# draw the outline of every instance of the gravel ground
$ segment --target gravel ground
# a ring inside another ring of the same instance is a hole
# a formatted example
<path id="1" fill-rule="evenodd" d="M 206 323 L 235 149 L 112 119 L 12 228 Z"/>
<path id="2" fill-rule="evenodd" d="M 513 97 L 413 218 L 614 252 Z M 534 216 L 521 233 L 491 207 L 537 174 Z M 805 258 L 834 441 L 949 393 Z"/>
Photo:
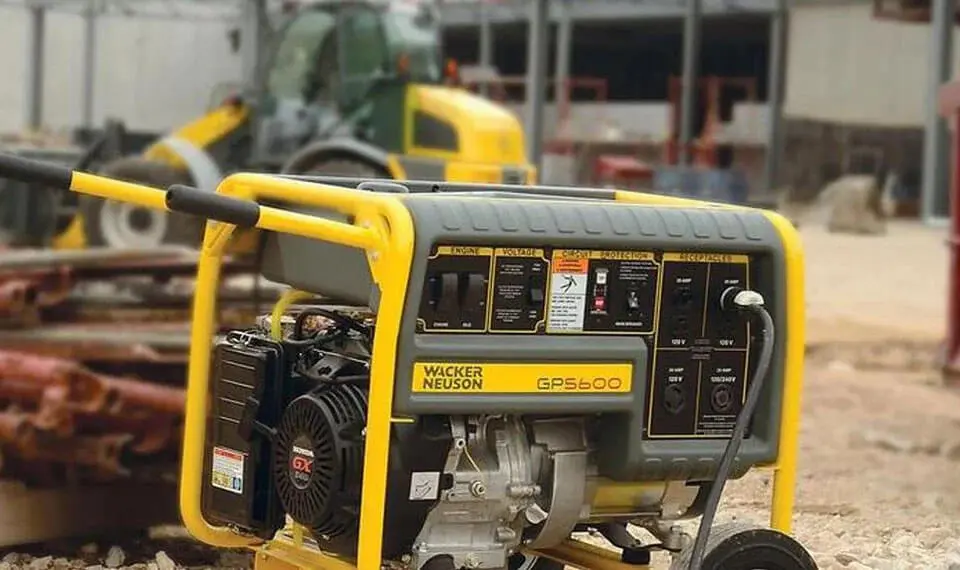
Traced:
<path id="1" fill-rule="evenodd" d="M 191 539 L 181 526 L 154 527 L 147 532 L 121 536 L 101 537 L 42 544 L 5 553 L 0 559 L 0 570 L 26 569 L 31 570 L 105 570 L 110 569 L 143 570 L 207 569 L 211 568 L 230 569 L 251 569 L 251 556 L 246 552 L 214 549 L 198 543 Z"/>
<path id="2" fill-rule="evenodd" d="M 885 237 L 835 236 L 813 227 L 803 229 L 807 260 L 808 346 L 794 535 L 812 551 L 823 570 L 960 570 L 960 391 L 944 389 L 935 365 L 944 328 L 947 257 L 944 231 L 896 223 Z M 17 568 L 50 569 L 118 567 L 157 570 L 185 567 L 245 568 L 250 559 L 240 554 L 203 548 L 187 540 L 179 529 L 164 529 L 145 537 L 45 545 L 0 559 L 0 570 Z M 764 523 L 768 513 L 770 475 L 754 472 L 742 480 L 730 483 L 717 522 L 733 519 Z"/>

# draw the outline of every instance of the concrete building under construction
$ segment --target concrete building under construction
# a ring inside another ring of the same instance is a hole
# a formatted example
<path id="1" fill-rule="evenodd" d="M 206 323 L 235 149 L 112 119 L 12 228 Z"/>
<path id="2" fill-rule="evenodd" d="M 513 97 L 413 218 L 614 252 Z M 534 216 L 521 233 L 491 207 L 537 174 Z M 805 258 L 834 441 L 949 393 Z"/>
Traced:
<path id="1" fill-rule="evenodd" d="M 675 140 L 679 134 L 685 3 L 661 1 L 567 1 L 550 3 L 549 86 L 544 135 L 548 152 L 576 154 L 577 179 L 589 178 L 598 154 L 615 153 L 635 154 L 652 164 L 676 158 Z M 694 109 L 694 132 L 703 135 L 703 162 L 725 164 L 731 160 L 724 143 L 736 149 L 732 159 L 744 166 L 754 184 L 759 181 L 763 171 L 763 150 L 768 133 L 767 106 L 770 67 L 771 16 L 779 3 L 775 0 L 703 1 L 699 66 L 699 97 Z M 453 2 L 444 3 L 444 19 L 449 29 L 445 46 L 450 56 L 481 67 L 465 73 L 468 82 L 493 83 L 490 94 L 519 102 L 524 99 L 529 5 L 521 2 Z M 493 81 L 491 67 L 500 78 Z"/>
<path id="2" fill-rule="evenodd" d="M 791 3 L 787 15 L 779 15 L 777 0 L 703 0 L 699 65 L 700 90 L 695 110 L 694 131 L 708 147 L 718 148 L 711 160 L 722 165 L 732 161 L 744 171 L 755 194 L 764 192 L 764 157 L 772 136 L 788 161 L 778 161 L 776 185 L 791 187 L 800 199 L 814 195 L 825 183 L 844 173 L 895 171 L 899 180 L 897 196 L 907 210 L 915 210 L 922 183 L 924 125 L 929 102 L 926 88 L 932 48 L 930 23 L 904 23 L 897 10 L 877 0 L 800 0 Z M 579 147 L 579 179 L 583 179 L 597 153 L 634 151 L 650 162 L 670 160 L 678 132 L 686 2 L 661 0 L 563 0 L 551 5 L 550 93 L 544 134 L 553 149 Z M 522 100 L 526 67 L 529 5 L 520 2 L 447 0 L 444 15 L 449 27 L 446 49 L 457 59 L 496 69 L 509 96 Z M 782 112 L 782 129 L 770 124 L 770 87 L 782 89 L 778 107 Z M 491 71 L 476 73 L 490 82 Z M 939 200 L 937 210 L 944 211 L 944 199 Z"/>

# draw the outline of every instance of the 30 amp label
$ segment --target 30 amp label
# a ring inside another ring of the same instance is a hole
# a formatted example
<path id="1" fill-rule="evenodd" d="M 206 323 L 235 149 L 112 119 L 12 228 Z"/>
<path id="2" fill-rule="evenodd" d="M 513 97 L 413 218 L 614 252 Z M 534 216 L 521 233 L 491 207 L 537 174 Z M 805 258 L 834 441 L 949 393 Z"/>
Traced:
<path id="1" fill-rule="evenodd" d="M 419 362 L 414 364 L 412 391 L 416 393 L 579 393 L 627 393 L 631 391 L 633 368 L 631 364 L 612 363 L 572 364 Z"/>
<path id="2" fill-rule="evenodd" d="M 227 491 L 238 494 L 243 494 L 244 464 L 244 455 L 237 451 L 222 447 L 215 447 L 213 451 L 212 473 L 211 480 L 212 486 Z"/>

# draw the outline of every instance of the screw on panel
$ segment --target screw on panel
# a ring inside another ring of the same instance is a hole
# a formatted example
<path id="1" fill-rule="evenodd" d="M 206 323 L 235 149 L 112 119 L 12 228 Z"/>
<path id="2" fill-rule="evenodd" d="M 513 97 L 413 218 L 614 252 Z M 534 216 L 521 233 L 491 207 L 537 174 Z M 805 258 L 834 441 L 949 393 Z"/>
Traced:
<path id="1" fill-rule="evenodd" d="M 470 488 L 471 493 L 476 497 L 480 497 L 484 496 L 486 491 L 485 486 L 480 480 L 476 480 L 471 483 Z"/>

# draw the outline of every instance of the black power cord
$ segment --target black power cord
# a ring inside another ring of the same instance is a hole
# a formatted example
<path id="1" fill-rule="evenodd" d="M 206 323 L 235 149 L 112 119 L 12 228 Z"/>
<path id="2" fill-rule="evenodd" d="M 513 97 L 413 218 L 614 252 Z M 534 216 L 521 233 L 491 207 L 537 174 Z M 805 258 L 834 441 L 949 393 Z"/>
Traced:
<path id="1" fill-rule="evenodd" d="M 715 479 L 705 504 L 703 514 L 693 547 L 688 570 L 700 570 L 710 532 L 725 484 L 730 475 L 735 460 L 760 397 L 765 379 L 772 359 L 775 339 L 775 327 L 771 316 L 764 306 L 764 299 L 758 292 L 731 287 L 723 292 L 720 299 L 721 309 L 754 315 L 761 320 L 761 329 L 762 343 L 760 355 L 752 376 L 752 381 L 743 408 L 739 414 L 730 438 L 721 459 Z"/>

